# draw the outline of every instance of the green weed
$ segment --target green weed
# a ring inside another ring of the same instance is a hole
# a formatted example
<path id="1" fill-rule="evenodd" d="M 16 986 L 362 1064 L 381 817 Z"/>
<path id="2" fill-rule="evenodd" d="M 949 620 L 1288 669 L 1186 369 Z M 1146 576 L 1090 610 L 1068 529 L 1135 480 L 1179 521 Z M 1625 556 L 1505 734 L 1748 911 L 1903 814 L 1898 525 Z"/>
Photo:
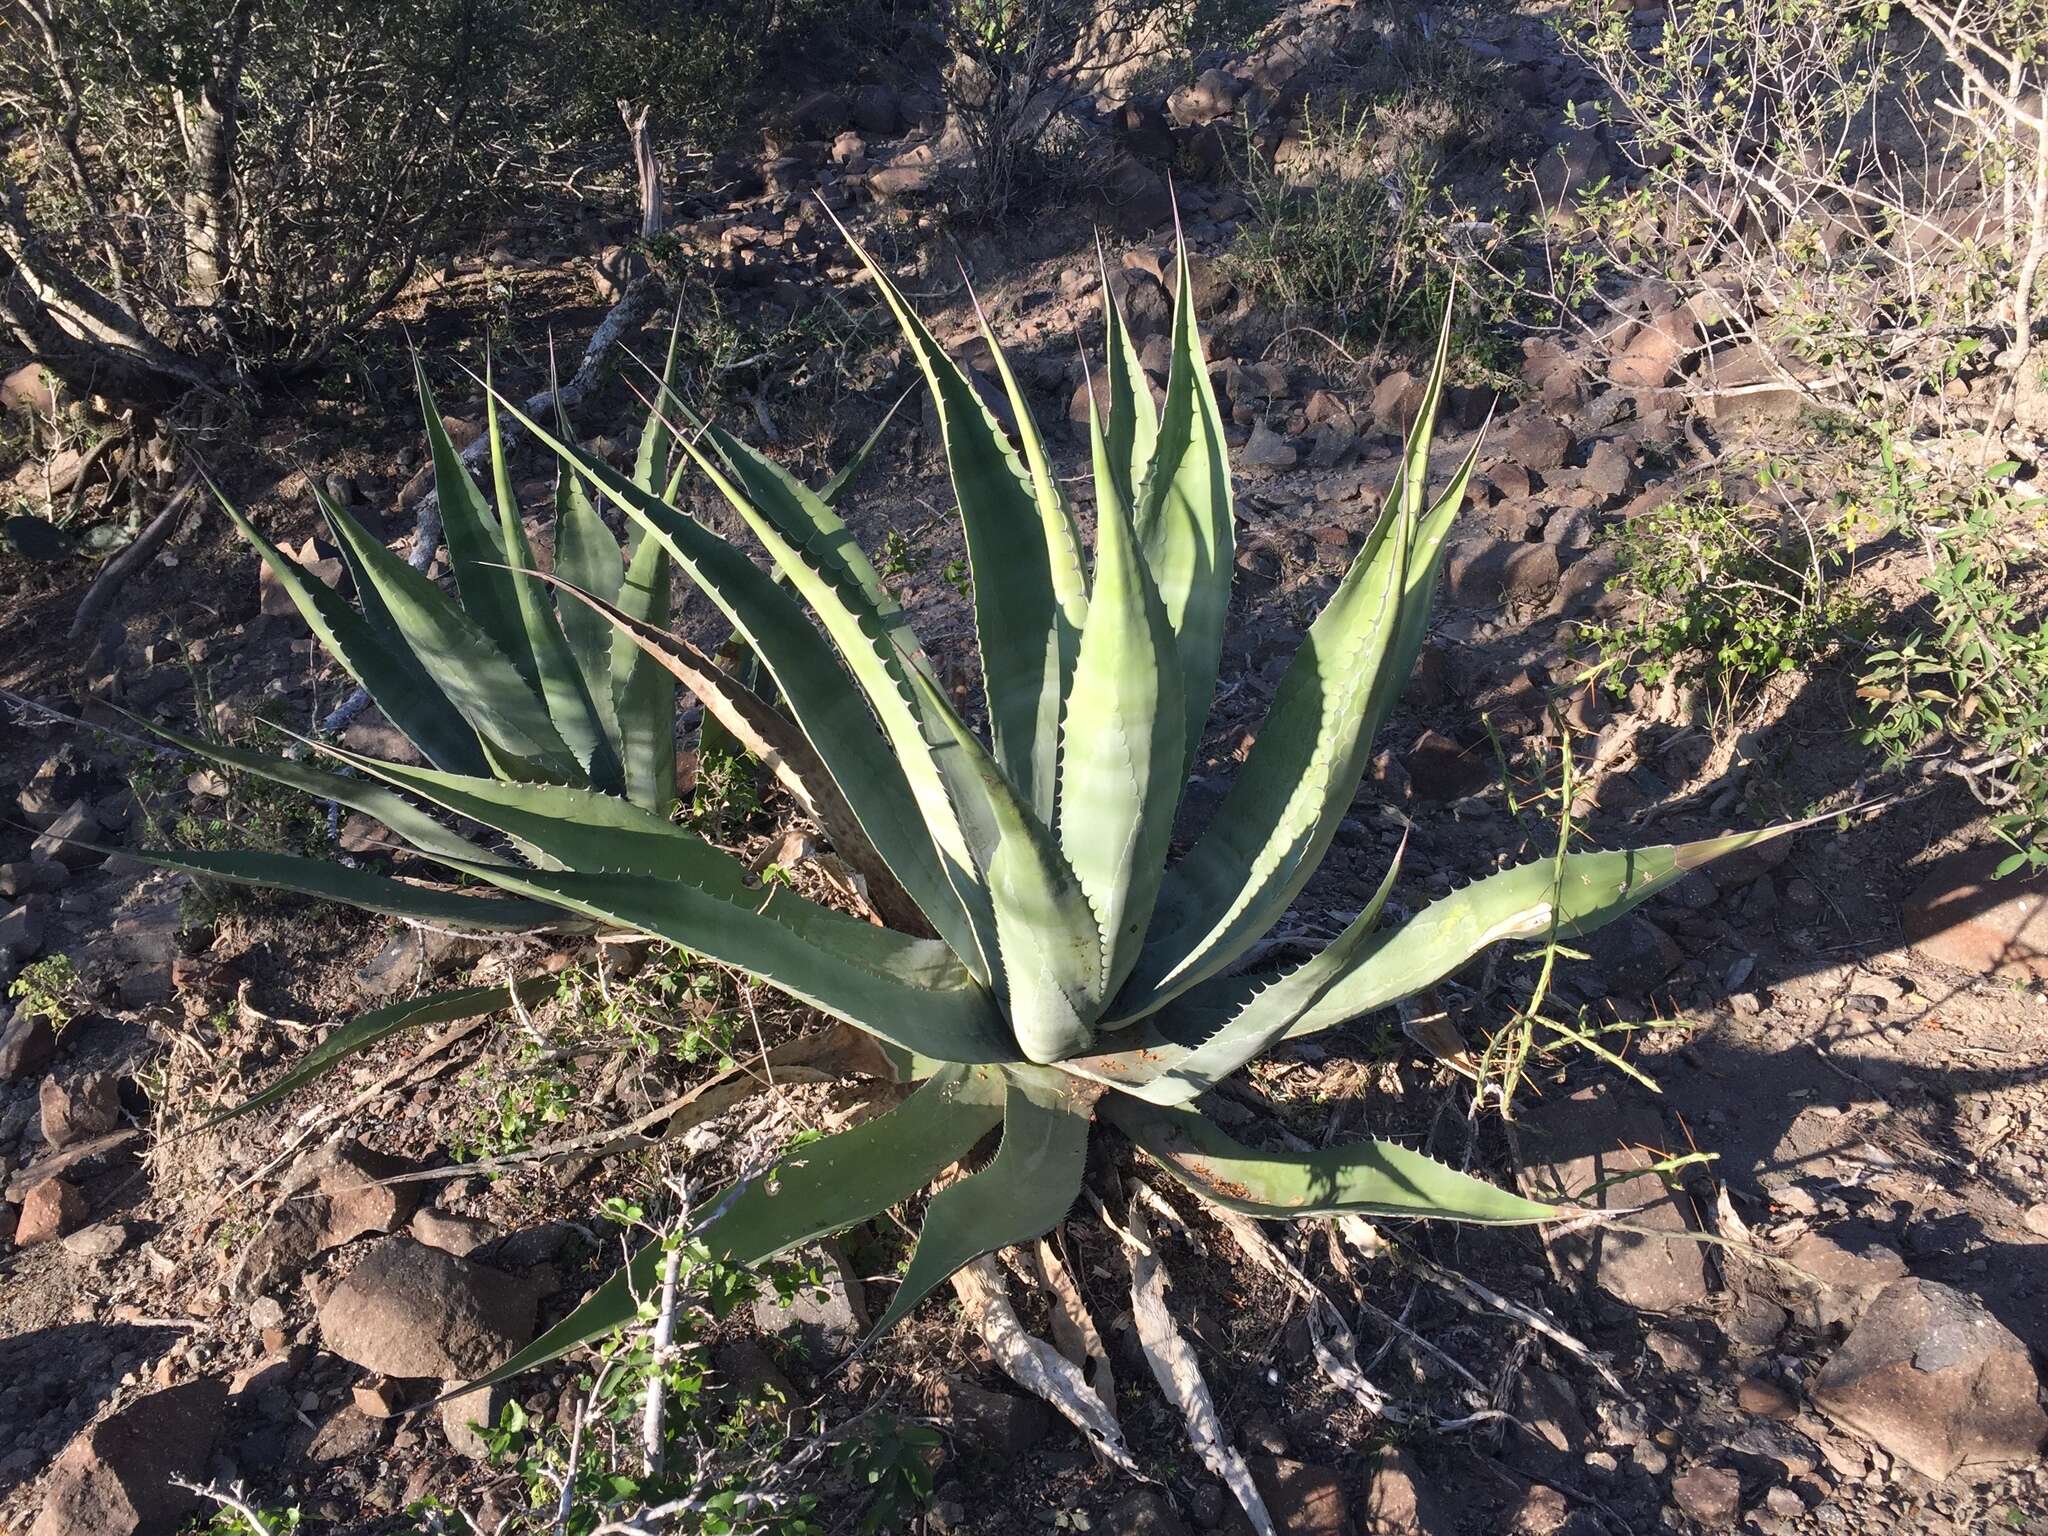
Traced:
<path id="1" fill-rule="evenodd" d="M 1706 690 L 1731 711 L 1771 678 L 1821 662 L 1868 633 L 1874 616 L 1868 602 L 1848 590 L 1850 552 L 1828 529 L 1818 533 L 1761 508 L 1732 501 L 1717 479 L 1629 520 L 1615 536 L 1620 585 L 1640 599 L 1633 615 L 1581 628 L 1618 684 L 1628 671 L 1653 686 L 1668 680 Z"/>
<path id="2" fill-rule="evenodd" d="M 23 968 L 8 988 L 8 995 L 16 1000 L 16 1012 L 24 1018 L 45 1018 L 54 1033 L 60 1033 L 88 1006 L 86 988 L 71 959 L 64 954 L 54 954 L 32 962 Z"/>

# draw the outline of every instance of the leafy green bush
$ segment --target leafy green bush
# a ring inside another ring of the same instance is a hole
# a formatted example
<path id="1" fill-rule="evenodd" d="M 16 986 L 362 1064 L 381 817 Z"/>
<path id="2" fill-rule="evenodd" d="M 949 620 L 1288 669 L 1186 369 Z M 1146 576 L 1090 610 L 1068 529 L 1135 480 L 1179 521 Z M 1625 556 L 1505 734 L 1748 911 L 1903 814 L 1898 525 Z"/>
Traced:
<path id="1" fill-rule="evenodd" d="M 380 699 L 390 720 L 457 767 L 420 768 L 322 748 L 363 778 L 237 756 L 237 763 L 376 814 L 424 858 L 506 894 L 495 899 L 275 855 L 151 853 L 159 862 L 448 921 L 585 923 L 664 939 L 741 970 L 867 1035 L 914 1092 L 895 1109 L 815 1142 L 701 1204 L 696 1235 L 712 1262 L 749 1265 L 908 1201 L 998 1129 L 994 1160 L 935 1194 L 882 1331 L 974 1257 L 1047 1232 L 1079 1196 L 1093 1121 L 1108 1121 L 1204 1199 L 1265 1218 L 1348 1212 L 1514 1223 L 1562 1215 L 1388 1141 L 1349 1142 L 1298 1156 L 1243 1147 L 1191 1106 L 1205 1091 L 1280 1042 L 1327 1030 L 1435 984 L 1499 939 L 1579 935 L 1612 920 L 1704 862 L 1771 833 L 1613 853 L 1574 853 L 1501 871 L 1441 898 L 1397 929 L 1378 931 L 1399 859 L 1335 941 L 1302 964 L 1238 973 L 1247 952 L 1283 918 L 1331 846 L 1418 649 L 1474 454 L 1432 495 L 1428 455 L 1446 376 L 1445 333 L 1388 508 L 1301 645 L 1230 793 L 1177 860 L 1169 840 L 1217 684 L 1236 537 L 1229 471 L 1182 252 L 1164 406 L 1155 408 L 1121 315 L 1108 311 L 1109 416 L 1093 421 L 1094 561 L 1008 365 L 997 366 L 1020 432 L 1021 453 L 884 272 L 868 265 L 935 397 L 969 551 L 990 740 L 973 730 L 938 681 L 936 666 L 829 501 L 714 424 L 674 444 L 769 552 L 776 574 L 675 506 L 672 477 L 618 474 L 535 421 L 530 429 L 718 606 L 774 687 L 754 716 L 733 709 L 731 677 L 703 680 L 706 713 L 744 720 L 848 864 L 889 874 L 907 900 L 901 925 L 883 927 L 812 901 L 668 819 L 665 802 L 606 790 L 587 758 L 541 712 L 555 699 L 505 657 L 566 617 L 530 601 L 493 631 L 336 520 L 367 611 L 357 616 L 265 541 L 258 548 L 323 638 Z M 553 1359 L 630 1319 L 664 1260 L 653 1244 L 492 1379 Z M 258 1098 L 263 1103 L 397 1029 L 501 1007 L 503 987 L 419 999 L 355 1020 Z M 511 511 L 495 557 L 480 497 L 443 497 L 464 600 L 485 568 L 522 567 Z M 502 835 L 506 844 L 461 838 L 407 796 Z M 645 624 L 619 622 L 641 651 L 667 657 L 678 642 Z"/>
<path id="2" fill-rule="evenodd" d="M 1731 500 L 1717 480 L 1688 490 L 1672 501 L 1628 520 L 1613 538 L 1620 562 L 1616 587 L 1632 594 L 1639 604 L 1629 617 L 1584 626 L 1580 635 L 1597 647 L 1618 685 L 1630 670 L 1652 685 L 1668 681 L 1709 691 L 1724 709 L 1733 709 L 1773 677 L 1823 661 L 1869 632 L 1873 610 L 1848 588 L 1848 555 L 1842 542 L 1776 513 Z"/>
<path id="3" fill-rule="evenodd" d="M 2048 633 L 2039 603 L 2023 600 L 2023 579 L 2042 580 L 2043 525 L 2048 525 L 2048 501 L 2016 495 L 2003 485 L 2017 465 L 1994 465 L 1947 506 L 1894 473 L 1894 505 L 1930 501 L 1927 511 L 1908 514 L 1923 539 L 1931 566 L 1922 579 L 1928 625 L 1866 656 L 1858 691 L 1871 715 L 1864 737 L 1897 766 L 1918 753 L 1947 752 L 1990 812 L 1993 829 L 2013 850 L 1998 872 L 2048 868 Z"/>

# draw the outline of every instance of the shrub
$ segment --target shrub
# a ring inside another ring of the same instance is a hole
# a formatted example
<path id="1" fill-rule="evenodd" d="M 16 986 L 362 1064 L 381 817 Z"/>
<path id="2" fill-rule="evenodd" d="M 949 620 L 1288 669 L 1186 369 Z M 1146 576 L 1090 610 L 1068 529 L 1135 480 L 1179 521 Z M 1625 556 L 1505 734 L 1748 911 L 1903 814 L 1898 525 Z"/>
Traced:
<path id="1" fill-rule="evenodd" d="M 1622 579 L 1639 600 L 1631 616 L 1582 628 L 1618 681 L 1631 669 L 1652 686 L 1668 682 L 1713 692 L 1723 710 L 1732 710 L 1773 677 L 1820 662 L 1867 633 L 1872 619 L 1870 606 L 1848 589 L 1848 554 L 1830 530 L 1808 529 L 1796 517 L 1730 500 L 1717 479 L 1627 521 L 1614 536 Z"/>
<path id="2" fill-rule="evenodd" d="M 1865 657 L 1858 692 L 1870 714 L 1865 736 L 1895 767 L 1918 755 L 1951 763 L 1990 813 L 1993 830 L 2013 849 L 1998 873 L 2048 868 L 2048 630 L 2021 597 L 2028 576 L 2039 579 L 2048 502 L 2019 495 L 2001 484 L 2017 466 L 1995 465 L 1955 498 L 1940 497 L 1894 473 L 1891 502 L 1925 545 L 1929 567 L 1922 578 L 1925 625 Z"/>

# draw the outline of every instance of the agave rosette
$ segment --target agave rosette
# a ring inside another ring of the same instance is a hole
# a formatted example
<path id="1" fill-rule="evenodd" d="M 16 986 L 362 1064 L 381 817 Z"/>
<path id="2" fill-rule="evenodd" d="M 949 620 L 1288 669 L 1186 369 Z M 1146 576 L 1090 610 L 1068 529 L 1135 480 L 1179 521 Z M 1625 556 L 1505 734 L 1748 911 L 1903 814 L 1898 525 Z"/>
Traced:
<path id="1" fill-rule="evenodd" d="M 323 747 L 347 773 L 186 744 L 371 814 L 419 854 L 501 894 L 450 892 L 323 862 L 252 853 L 152 855 L 204 874 L 304 889 L 399 915 L 500 927 L 567 918 L 666 939 L 736 968 L 879 1040 L 912 1092 L 889 1112 L 788 1154 L 769 1175 L 713 1198 L 700 1237 L 715 1258 L 753 1263 L 909 1200 L 999 1131 L 992 1158 L 931 1197 L 912 1257 L 878 1332 L 975 1256 L 1049 1231 L 1080 1193 L 1091 1123 L 1105 1119 L 1207 1200 L 1275 1219 L 1347 1212 L 1513 1224 L 1562 1214 L 1380 1139 L 1295 1156 L 1241 1146 L 1203 1117 L 1193 1101 L 1262 1052 L 1415 995 L 1502 939 L 1576 936 L 1615 918 L 1707 859 L 1765 835 L 1541 860 L 1480 879 L 1383 929 L 1394 867 L 1339 937 L 1301 964 L 1242 972 L 1245 953 L 1283 917 L 1319 864 L 1356 795 L 1376 732 L 1411 672 L 1474 455 L 1432 490 L 1429 457 L 1447 361 L 1441 344 L 1386 508 L 1295 655 L 1228 795 L 1176 858 L 1170 834 L 1215 693 L 1234 551 L 1231 475 L 1180 252 L 1164 402 L 1156 401 L 1105 284 L 1107 418 L 1090 407 L 1095 529 L 1090 552 L 1018 384 L 995 349 L 1014 439 L 879 267 L 862 255 L 933 393 L 968 549 L 987 716 L 986 740 L 938 685 L 936 666 L 832 504 L 716 424 L 674 434 L 655 410 L 633 474 L 618 473 L 539 421 L 520 418 L 561 460 L 554 573 L 534 573 L 499 451 L 495 518 L 428 413 L 459 603 L 328 507 L 363 606 L 352 610 L 242 523 L 316 632 L 423 753 L 423 767 Z M 757 882 L 736 858 L 668 819 L 675 679 L 769 765 L 867 882 L 887 927 Z M 659 1258 L 651 1249 L 491 1378 L 550 1359 L 629 1320 Z M 713 602 L 761 669 L 750 688 L 662 629 L 670 566 Z M 485 988 L 405 1003 L 356 1020 L 264 1096 L 266 1101 L 393 1029 L 497 1006 L 504 989 Z M 730 505 L 771 559 L 772 573 L 676 505 L 671 449 Z M 591 500 L 610 502 L 633 534 L 621 559 Z M 458 836 L 426 807 L 494 831 L 497 843 Z"/>

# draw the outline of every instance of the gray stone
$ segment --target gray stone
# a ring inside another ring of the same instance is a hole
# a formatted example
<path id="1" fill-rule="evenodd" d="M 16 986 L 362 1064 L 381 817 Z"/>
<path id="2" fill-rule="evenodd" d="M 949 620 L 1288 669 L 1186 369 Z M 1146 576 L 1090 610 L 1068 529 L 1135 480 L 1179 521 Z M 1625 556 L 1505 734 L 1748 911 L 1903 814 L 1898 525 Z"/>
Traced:
<path id="1" fill-rule="evenodd" d="M 31 846 L 31 859 L 56 862 L 73 871 L 92 865 L 104 857 L 103 853 L 85 845 L 85 840 L 98 840 L 103 830 L 89 802 L 80 798 L 54 819 Z"/>
<path id="2" fill-rule="evenodd" d="M 17 898 L 33 894 L 47 894 L 62 890 L 69 880 L 69 872 L 63 864 L 47 860 L 18 860 L 0 864 L 0 896 Z"/>
<path id="3" fill-rule="evenodd" d="M 1625 1096 L 1624 1090 L 1602 1083 L 1544 1103 L 1529 1119 L 1528 1166 L 1522 1178 L 1526 1193 L 1539 1198 L 1570 1196 L 1604 1183 L 1592 1206 L 1612 1210 L 1643 1206 L 1629 1217 L 1633 1225 L 1671 1231 L 1668 1239 L 1594 1228 L 1549 1239 L 1549 1251 L 1560 1273 L 1594 1285 L 1625 1304 L 1650 1312 L 1667 1312 L 1705 1302 L 1709 1293 L 1707 1263 L 1700 1244 L 1683 1235 L 1697 1226 L 1689 1198 L 1649 1171 L 1668 1139 L 1662 1118 L 1654 1109 Z"/>
<path id="4" fill-rule="evenodd" d="M 68 1257 L 83 1263 L 103 1262 L 120 1252 L 131 1235 L 128 1227 L 119 1221 L 106 1221 L 87 1226 L 71 1233 L 62 1239 L 62 1246 Z"/>
<path id="5" fill-rule="evenodd" d="M 62 1081 L 54 1076 L 44 1078 L 38 1095 L 44 1141 L 53 1149 L 63 1149 L 106 1134 L 118 1125 L 120 1109 L 117 1080 L 110 1074 L 97 1071 Z"/>
<path id="6" fill-rule="evenodd" d="M 498 1235 L 490 1222 L 426 1205 L 416 1212 L 410 1224 L 410 1232 L 421 1243 L 458 1256 L 467 1256 Z"/>
<path id="7" fill-rule="evenodd" d="M 58 1458 L 45 1483 L 43 1505 L 29 1536 L 147 1536 L 176 1530 L 199 1503 L 197 1495 L 175 1485 L 174 1479 L 204 1480 L 218 1435 L 227 1390 L 219 1380 L 205 1379 L 146 1395 L 79 1433 Z"/>
<path id="8" fill-rule="evenodd" d="M 378 1241 L 321 1306 L 317 1326 L 328 1350 L 366 1369 L 401 1378 L 472 1378 L 497 1366 L 532 1334 L 534 1302 L 530 1291 L 506 1275 L 400 1236 Z"/>
<path id="9" fill-rule="evenodd" d="M 1647 918 L 1632 914 L 1599 930 L 1581 942 L 1612 992 L 1634 997 L 1650 991 L 1681 964 L 1685 956 L 1675 941 Z"/>
<path id="10" fill-rule="evenodd" d="M 772 1293 L 756 1297 L 753 1309 L 756 1326 L 765 1334 L 792 1335 L 808 1361 L 815 1367 L 848 1354 L 858 1345 L 867 1327 L 864 1289 L 837 1244 L 828 1240 L 805 1252 L 817 1256 L 822 1289 L 800 1291 L 785 1308 Z"/>
<path id="11" fill-rule="evenodd" d="M 481 1431 L 495 1426 L 509 1395 L 504 1385 L 478 1387 L 446 1398 L 439 1404 L 438 1413 L 443 1432 L 452 1450 L 468 1459 L 482 1461 L 489 1455 Z M 464 1385 L 463 1381 L 451 1381 L 445 1384 L 449 1390 Z"/>
<path id="12" fill-rule="evenodd" d="M 33 959 L 42 950 L 45 926 L 43 915 L 37 907 L 24 904 L 13 908 L 0 918 L 0 956 L 23 962 Z"/>
<path id="13" fill-rule="evenodd" d="M 947 1421 L 951 1431 L 982 1451 L 1010 1462 L 1024 1456 L 1044 1438 L 1053 1425 L 1053 1411 L 1037 1398 L 987 1388 L 950 1373 L 941 1377 L 930 1393 L 933 1414 Z"/>
<path id="14" fill-rule="evenodd" d="M 1298 454 L 1292 443 L 1262 422 L 1254 425 L 1247 443 L 1239 456 L 1239 462 L 1243 467 L 1273 469 L 1292 467 L 1297 462 Z"/>
<path id="15" fill-rule="evenodd" d="M 1867 1231 L 1849 1227 L 1831 1231 L 1807 1231 L 1779 1255 L 1792 1269 L 1779 1269 L 1774 1273 L 1793 1312 L 1806 1327 L 1817 1328 L 1854 1324 L 1877 1296 L 1908 1273 L 1902 1256 Z"/>
<path id="16" fill-rule="evenodd" d="M 2041 1407 L 2039 1378 L 2026 1346 L 1976 1301 L 1938 1282 L 1905 1278 L 1880 1293 L 1814 1382 L 1813 1399 L 1831 1418 L 1871 1440 L 1933 1480 L 1943 1479 L 1962 1466 L 2035 1461 L 2048 1437 L 2048 1415 Z"/>
<path id="17" fill-rule="evenodd" d="M 12 1081 L 31 1076 L 43 1070 L 55 1053 L 55 1035 L 49 1020 L 40 1014 L 32 1016 L 18 1011 L 0 1033 L 0 1081 Z"/>

